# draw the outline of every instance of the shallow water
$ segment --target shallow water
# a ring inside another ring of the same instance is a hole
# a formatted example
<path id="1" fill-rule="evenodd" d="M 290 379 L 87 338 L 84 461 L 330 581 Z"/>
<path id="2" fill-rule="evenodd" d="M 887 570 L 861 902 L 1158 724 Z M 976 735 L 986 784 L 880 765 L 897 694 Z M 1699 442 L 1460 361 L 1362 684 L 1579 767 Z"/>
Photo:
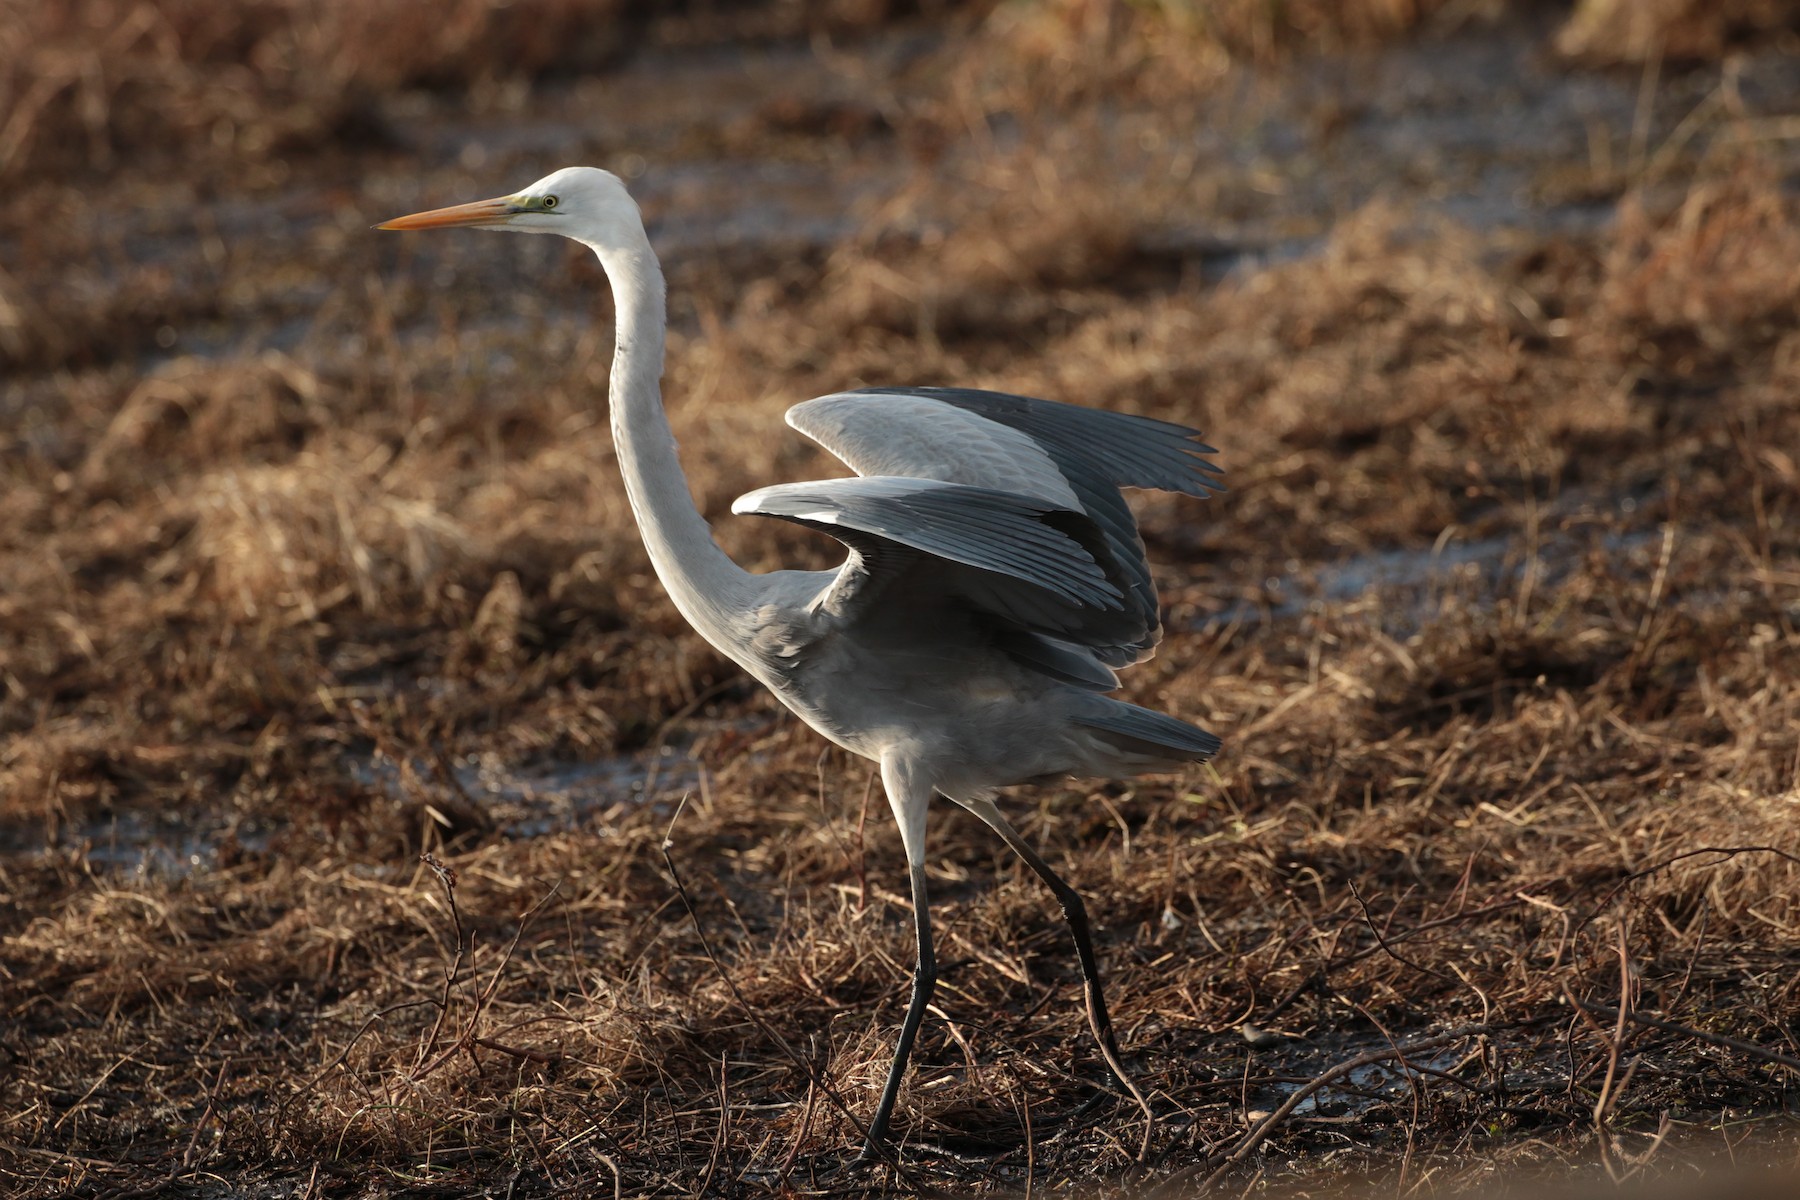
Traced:
<path id="1" fill-rule="evenodd" d="M 1264 579 L 1259 602 L 1240 601 L 1204 618 L 1201 627 L 1217 627 L 1246 622 L 1288 620 L 1332 606 L 1355 602 L 1390 636 L 1409 637 L 1443 615 L 1448 602 L 1487 611 L 1503 598 L 1517 595 L 1529 576 L 1532 590 L 1545 594 L 1600 555 L 1615 578 L 1648 580 L 1655 569 L 1644 553 L 1660 541 L 1661 533 L 1649 530 L 1607 531 L 1589 529 L 1545 532 L 1533 546 L 1513 537 L 1443 538 L 1434 546 L 1377 549 L 1312 568 L 1289 562 L 1290 575 Z"/>
<path id="2" fill-rule="evenodd" d="M 546 760 L 512 765 L 487 756 L 469 756 L 450 765 L 454 780 L 445 782 L 433 764 L 421 758 L 401 766 L 370 754 L 347 755 L 342 764 L 351 781 L 394 798 L 452 811 L 462 803 L 477 808 L 501 837 L 532 838 L 604 824 L 606 814 L 620 805 L 672 805 L 706 787 L 706 765 L 691 752 L 694 742 L 710 732 L 764 730 L 777 718 L 764 714 L 736 720 L 689 719 L 654 748 L 586 761 Z M 229 858 L 284 852 L 282 837 L 290 831 L 263 818 L 246 819 L 227 813 L 155 812 L 125 808 L 61 827 L 53 840 L 40 841 L 23 831 L 0 841 L 0 856 L 75 853 L 89 866 L 130 877 L 168 879 L 219 868 Z"/>

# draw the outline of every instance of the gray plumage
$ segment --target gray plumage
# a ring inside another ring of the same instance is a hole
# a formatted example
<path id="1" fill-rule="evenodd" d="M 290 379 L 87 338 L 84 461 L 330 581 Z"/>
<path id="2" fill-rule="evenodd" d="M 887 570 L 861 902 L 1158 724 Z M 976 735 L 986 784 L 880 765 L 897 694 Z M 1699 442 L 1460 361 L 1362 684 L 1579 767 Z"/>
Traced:
<path id="1" fill-rule="evenodd" d="M 1078 607 L 1117 608 L 1123 595 L 1084 543 L 1100 536 L 1083 515 L 1058 508 L 1052 503 L 1005 491 L 928 479 L 878 476 L 773 486 L 742 496 L 732 505 L 732 512 L 776 516 L 832 534 L 859 554 L 851 571 L 867 603 L 868 590 L 861 577 L 875 573 L 876 562 L 890 553 L 923 555 L 1005 576 L 1050 591 L 1067 604 Z M 847 620 L 859 615 L 840 603 L 837 614 Z M 843 595 L 845 580 L 834 580 L 834 594 Z"/>
<path id="2" fill-rule="evenodd" d="M 1110 667 L 1127 666 L 1147 658 L 1161 638 L 1160 616 L 1143 543 L 1120 488 L 1154 488 L 1203 497 L 1222 489 L 1219 469 L 1204 456 L 1216 453 L 1195 431 L 1172 423 L 995 392 L 955 388 L 868 389 L 831 395 L 799 404 L 787 412 L 788 423 L 826 447 L 861 475 L 906 476 L 1002 488 L 1084 514 L 1105 540 L 1099 556 L 1125 603 L 1100 607 L 1125 616 L 1125 622 L 1090 616 L 1090 621 L 1114 632 L 1114 639 L 1096 636 L 1080 642 L 1096 661 Z"/>
<path id="3" fill-rule="evenodd" d="M 1164 422 L 993 392 L 921 388 L 861 390 L 809 400 L 788 410 L 788 423 L 826 447 L 863 477 L 764 488 L 735 501 L 732 511 L 782 517 L 833 535 L 852 552 L 837 572 L 786 575 L 775 611 L 757 610 L 766 683 L 828 738 L 878 761 L 896 734 L 914 743 L 911 755 L 929 761 L 934 790 L 954 798 L 989 794 L 998 786 L 1058 775 L 1117 775 L 1176 765 L 1216 752 L 1216 738 L 1181 722 L 1094 694 L 1118 686 L 1113 669 L 1148 657 L 1161 635 L 1159 614 L 1141 539 L 1119 488 L 1150 485 L 1202 496 L 1219 489 L 1217 473 L 1195 431 Z M 881 710 L 906 714 L 905 729 L 896 731 Z"/>
<path id="4" fill-rule="evenodd" d="M 907 852 L 914 902 L 919 960 L 898 1046 L 867 1131 L 865 1158 L 883 1142 L 916 1031 L 935 982 L 924 867 L 924 822 L 931 797 L 946 796 L 992 827 L 1054 891 L 1075 936 L 1091 1027 L 1111 1071 L 1148 1116 L 1150 1110 L 1124 1070 L 1106 1012 L 1083 903 L 1007 822 L 993 801 L 997 787 L 1065 776 L 1110 777 L 1178 767 L 1214 755 L 1219 739 L 1183 721 L 1112 698 L 1118 670 L 1150 656 L 1163 632 L 1145 548 L 1121 488 L 1156 488 L 1203 498 L 1221 489 L 1211 449 L 1181 425 L 994 392 L 939 388 L 870 389 L 821 397 L 790 408 L 787 421 L 843 460 L 859 477 L 766 487 L 739 498 L 732 511 L 778 518 L 831 534 L 849 550 L 836 571 L 750 574 L 721 552 L 690 496 L 660 397 L 665 315 L 662 276 L 636 207 L 614 175 L 588 168 L 567 168 L 512 196 L 401 218 L 384 229 L 469 225 L 569 236 L 595 250 L 612 284 L 619 318 L 610 399 L 619 467 L 653 565 L 678 608 L 699 632 L 829 740 L 877 763 Z"/>

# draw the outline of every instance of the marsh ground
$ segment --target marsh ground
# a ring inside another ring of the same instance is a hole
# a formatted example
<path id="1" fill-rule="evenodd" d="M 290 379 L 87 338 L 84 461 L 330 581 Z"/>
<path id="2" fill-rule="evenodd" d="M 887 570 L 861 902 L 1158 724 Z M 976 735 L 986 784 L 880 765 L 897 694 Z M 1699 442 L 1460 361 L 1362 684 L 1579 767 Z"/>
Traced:
<path id="1" fill-rule="evenodd" d="M 1628 6 L 1226 6 L 1198 25 L 1181 8 L 1067 1 L 975 11 L 867 6 L 468 5 L 425 28 L 410 5 L 18 3 L 0 36 L 0 473 L 0 1168 L 13 1195 L 832 1194 L 1187 1189 L 1222 1168 L 1234 1191 L 1372 1175 L 1398 1191 L 1582 1166 L 1615 1175 L 1731 1156 L 1792 1161 L 1800 1011 L 1800 453 L 1800 56 L 1783 6 L 1672 5 L 1648 34 Z M 506 190 L 583 160 L 632 175 L 672 281 L 668 398 L 698 498 L 747 565 L 828 563 L 830 543 L 725 513 L 752 486 L 839 469 L 780 423 L 791 401 L 854 384 L 964 382 L 1165 416 L 1209 431 L 1233 491 L 1204 503 L 1147 495 L 1139 505 L 1171 632 L 1128 691 L 1225 736 L 1217 764 L 1183 777 L 1035 789 L 1013 801 L 1022 828 L 1091 900 L 1121 1038 L 1159 1113 L 1145 1173 L 1129 1173 L 1143 1118 L 1102 1087 L 1061 925 L 1032 879 L 974 823 L 946 809 L 930 842 L 944 980 L 901 1111 L 904 1172 L 841 1173 L 895 1034 L 911 959 L 899 846 L 865 766 L 825 746 L 685 629 L 649 572 L 612 466 L 603 405 L 611 332 L 598 267 L 550 239 L 373 235 L 374 220 Z M 1246 1128 L 1337 1063 L 1389 1052 L 1304 1098 L 1250 1148 Z"/>

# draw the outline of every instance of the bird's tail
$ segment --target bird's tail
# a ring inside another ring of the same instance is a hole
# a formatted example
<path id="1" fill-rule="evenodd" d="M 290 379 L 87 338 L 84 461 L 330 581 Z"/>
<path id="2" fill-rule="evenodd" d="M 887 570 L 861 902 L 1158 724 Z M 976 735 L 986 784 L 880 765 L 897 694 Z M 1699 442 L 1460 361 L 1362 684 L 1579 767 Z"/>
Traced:
<path id="1" fill-rule="evenodd" d="M 1103 697 L 1085 695 L 1073 721 L 1095 732 L 1098 747 L 1117 756 L 1101 766 L 1129 773 L 1170 768 L 1211 758 L 1221 747 L 1220 739 L 1211 733 L 1173 717 L 1152 710 Z"/>

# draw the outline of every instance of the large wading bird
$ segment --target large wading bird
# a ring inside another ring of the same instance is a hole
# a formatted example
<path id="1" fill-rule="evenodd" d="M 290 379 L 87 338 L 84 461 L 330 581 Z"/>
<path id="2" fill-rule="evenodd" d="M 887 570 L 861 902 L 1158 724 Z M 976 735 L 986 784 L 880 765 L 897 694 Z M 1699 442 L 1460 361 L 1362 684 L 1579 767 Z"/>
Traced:
<path id="1" fill-rule="evenodd" d="M 610 381 L 611 426 L 624 483 L 654 569 L 680 612 L 706 640 L 769 688 L 780 701 L 831 742 L 877 763 L 909 863 L 918 959 L 899 1040 L 861 1154 L 868 1160 L 883 1146 L 914 1039 L 936 983 L 924 861 L 927 810 L 934 794 L 945 796 L 990 826 L 1056 894 L 1076 944 L 1090 1026 L 1110 1070 L 1149 1116 L 1150 1109 L 1124 1069 L 1106 1009 L 1083 902 L 1006 820 L 994 801 L 998 787 L 1064 777 L 1115 777 L 1174 768 L 1211 757 L 1221 746 L 1216 736 L 1177 719 L 1107 697 L 1119 685 L 1115 670 L 1149 658 L 1161 636 L 1158 605 L 1141 538 L 1120 488 L 1153 488 L 1202 497 L 1221 488 L 1196 431 L 1160 421 L 987 391 L 920 387 L 864 389 L 812 399 L 787 410 L 786 422 L 841 458 L 859 477 L 775 485 L 739 497 L 731 511 L 778 518 L 832 535 L 849 551 L 838 570 L 748 573 L 721 551 L 689 491 L 661 398 L 666 316 L 664 279 L 639 211 L 619 178 L 601 169 L 574 167 L 557 171 L 514 195 L 397 218 L 379 229 L 416 230 L 459 226 L 567 236 L 595 251 L 614 292 L 618 325 Z"/>

